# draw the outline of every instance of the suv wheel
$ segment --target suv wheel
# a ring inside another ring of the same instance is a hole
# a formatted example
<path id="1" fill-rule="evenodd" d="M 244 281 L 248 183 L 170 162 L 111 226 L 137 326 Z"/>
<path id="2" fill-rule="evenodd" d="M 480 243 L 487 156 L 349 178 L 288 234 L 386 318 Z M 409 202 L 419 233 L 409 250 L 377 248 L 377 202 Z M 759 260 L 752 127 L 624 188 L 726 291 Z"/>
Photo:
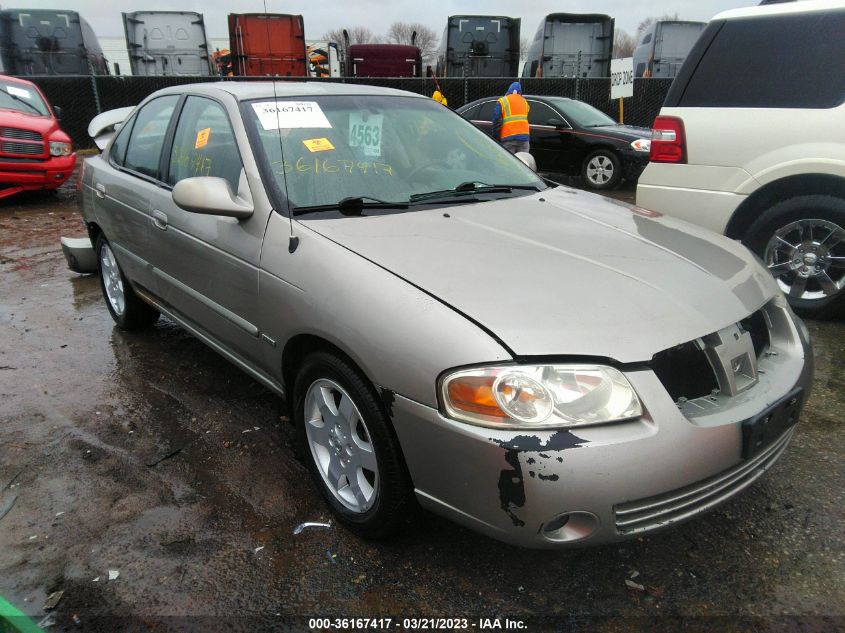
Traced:
<path id="1" fill-rule="evenodd" d="M 837 316 L 845 307 L 845 200 L 837 197 L 820 195 L 804 195 L 787 199 L 771 207 L 754 222 L 747 232 L 744 243 L 762 258 L 793 307 L 802 316 L 821 318 Z"/>
<path id="2" fill-rule="evenodd" d="M 410 481 L 400 449 L 387 417 L 371 384 L 346 360 L 326 352 L 318 352 L 306 357 L 297 376 L 294 391 L 294 417 L 300 442 L 300 449 L 323 496 L 338 520 L 355 533 L 368 538 L 384 538 L 395 533 L 407 516 L 412 500 Z"/>
<path id="3" fill-rule="evenodd" d="M 103 295 L 108 309 L 115 323 L 121 328 L 127 330 L 140 329 L 151 325 L 159 319 L 159 312 L 141 300 L 132 288 L 122 271 L 108 241 L 101 233 L 96 240 L 96 247 L 98 269 Z"/>
<path id="4" fill-rule="evenodd" d="M 615 153 L 609 150 L 597 150 L 588 155 L 582 164 L 582 177 L 588 188 L 596 190 L 606 190 L 614 188 L 622 178 L 621 162 Z"/>

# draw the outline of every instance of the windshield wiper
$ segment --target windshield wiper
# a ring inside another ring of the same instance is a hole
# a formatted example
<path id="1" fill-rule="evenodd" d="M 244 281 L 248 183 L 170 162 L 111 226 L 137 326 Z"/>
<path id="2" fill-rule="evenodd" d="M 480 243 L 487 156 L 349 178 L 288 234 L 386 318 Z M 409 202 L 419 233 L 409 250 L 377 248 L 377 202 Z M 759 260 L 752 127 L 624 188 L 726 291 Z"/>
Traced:
<path id="1" fill-rule="evenodd" d="M 10 93 L 6 92 L 6 95 L 28 107 L 32 111 L 39 115 L 44 116 L 34 105 L 17 96 Z"/>
<path id="2" fill-rule="evenodd" d="M 361 216 L 363 209 L 408 209 L 408 204 L 404 202 L 389 202 L 367 196 L 354 196 L 344 198 L 337 202 L 328 204 L 305 206 L 297 206 L 293 207 L 293 215 L 295 216 L 317 211 L 336 210 L 346 216 Z"/>
<path id="3" fill-rule="evenodd" d="M 509 193 L 515 190 L 528 190 L 541 191 L 536 185 L 490 184 L 470 181 L 462 183 L 451 189 L 420 193 L 411 195 L 409 200 L 413 202 L 417 201 L 479 193 Z"/>

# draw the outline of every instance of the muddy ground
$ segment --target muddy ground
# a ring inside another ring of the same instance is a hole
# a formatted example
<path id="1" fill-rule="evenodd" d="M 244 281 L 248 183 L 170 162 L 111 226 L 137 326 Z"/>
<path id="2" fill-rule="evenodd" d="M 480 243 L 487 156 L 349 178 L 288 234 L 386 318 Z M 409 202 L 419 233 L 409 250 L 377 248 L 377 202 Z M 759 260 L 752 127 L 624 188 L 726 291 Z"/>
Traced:
<path id="1" fill-rule="evenodd" d="M 524 618 L 528 630 L 675 631 L 830 631 L 845 626 L 845 563 L 843 552 L 845 324 L 809 322 L 817 358 L 816 385 L 790 448 L 771 473 L 740 497 L 709 514 L 670 531 L 618 545 L 558 552 L 526 551 L 503 545 L 423 512 L 414 517 L 405 535 L 386 543 L 366 543 L 336 527 L 292 532 L 301 521 L 329 521 L 329 514 L 292 448 L 292 432 L 281 417 L 282 403 L 254 381 L 165 319 L 149 332 L 129 334 L 115 328 L 103 303 L 97 278 L 68 272 L 60 251 L 59 236 L 83 234 L 71 189 L 56 195 L 32 195 L 5 201 L 0 208 L 0 512 L 14 504 L 0 520 L 0 594 L 51 631 L 203 630 L 308 630 L 308 616 L 467 617 L 470 630 L 480 629 L 480 618 Z M 52 612 L 42 609 L 49 594 L 64 592 Z"/>

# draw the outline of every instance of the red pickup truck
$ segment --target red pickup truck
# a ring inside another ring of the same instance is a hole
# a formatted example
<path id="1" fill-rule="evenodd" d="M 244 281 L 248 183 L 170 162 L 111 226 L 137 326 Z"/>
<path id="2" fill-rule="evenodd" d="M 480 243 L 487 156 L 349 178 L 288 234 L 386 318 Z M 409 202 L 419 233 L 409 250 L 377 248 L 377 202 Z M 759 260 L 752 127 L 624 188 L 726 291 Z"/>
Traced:
<path id="1" fill-rule="evenodd" d="M 74 168 L 75 156 L 69 136 L 60 129 L 55 111 L 35 84 L 21 79 L 0 75 L 0 199 L 27 190 L 56 189 L 69 179 Z"/>

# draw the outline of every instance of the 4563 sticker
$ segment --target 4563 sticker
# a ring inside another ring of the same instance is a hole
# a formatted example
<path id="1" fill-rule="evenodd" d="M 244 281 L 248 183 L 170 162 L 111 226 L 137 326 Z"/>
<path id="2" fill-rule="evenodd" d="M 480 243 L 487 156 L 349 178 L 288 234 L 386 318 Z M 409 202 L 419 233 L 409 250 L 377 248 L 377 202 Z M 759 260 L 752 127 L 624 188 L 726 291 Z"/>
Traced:
<path id="1" fill-rule="evenodd" d="M 383 123 L 383 115 L 378 115 L 370 114 L 366 119 L 359 113 L 354 112 L 349 114 L 349 146 L 362 148 L 364 156 L 381 157 L 381 152 L 382 129 Z"/>

